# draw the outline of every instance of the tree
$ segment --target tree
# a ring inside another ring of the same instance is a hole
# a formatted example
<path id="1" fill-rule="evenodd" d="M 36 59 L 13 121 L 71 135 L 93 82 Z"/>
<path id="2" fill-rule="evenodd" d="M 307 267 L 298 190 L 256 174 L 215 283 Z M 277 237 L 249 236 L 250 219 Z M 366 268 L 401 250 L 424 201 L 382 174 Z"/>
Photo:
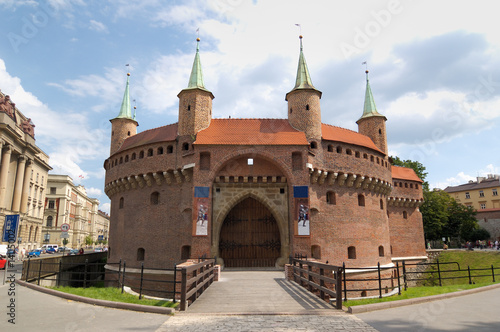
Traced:
<path id="1" fill-rule="evenodd" d="M 85 244 L 87 245 L 91 245 L 93 244 L 93 240 L 91 236 L 86 236 L 84 240 Z"/>
<path id="2" fill-rule="evenodd" d="M 434 240 L 440 239 L 444 235 L 443 232 L 447 227 L 449 219 L 449 212 L 448 208 L 452 202 L 453 198 L 444 191 L 424 191 L 423 195 L 424 197 L 424 203 L 419 207 L 422 214 L 424 227 L 424 232 L 427 239 Z"/>
<path id="3" fill-rule="evenodd" d="M 427 181 L 425 181 L 426 178 L 428 174 L 424 165 L 417 161 L 407 160 L 402 160 L 398 157 L 396 156 L 392 156 L 390 157 L 391 163 L 392 165 L 397 166 L 401 166 L 413 169 L 417 175 L 423 182 L 422 186 L 423 186 L 424 191 L 428 191 L 429 189 L 429 185 Z"/>

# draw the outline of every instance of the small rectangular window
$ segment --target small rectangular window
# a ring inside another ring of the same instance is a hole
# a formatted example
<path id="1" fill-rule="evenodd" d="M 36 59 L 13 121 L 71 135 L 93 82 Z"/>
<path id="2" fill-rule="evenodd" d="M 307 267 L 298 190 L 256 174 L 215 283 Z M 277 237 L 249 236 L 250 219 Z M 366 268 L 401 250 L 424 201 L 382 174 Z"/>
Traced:
<path id="1" fill-rule="evenodd" d="M 497 189 L 492 189 L 492 192 L 493 196 L 498 196 L 498 194 Z"/>
<path id="2" fill-rule="evenodd" d="M 470 199 L 470 193 L 468 192 L 465 193 L 465 198 L 468 199 Z"/>
<path id="3" fill-rule="evenodd" d="M 249 166 L 252 166 L 254 162 L 253 158 L 248 158 L 247 163 Z"/>
<path id="4" fill-rule="evenodd" d="M 484 197 L 484 192 L 485 191 L 481 190 L 479 192 L 479 197 Z"/>
<path id="5" fill-rule="evenodd" d="M 50 194 L 56 194 L 56 187 L 50 187 Z"/>

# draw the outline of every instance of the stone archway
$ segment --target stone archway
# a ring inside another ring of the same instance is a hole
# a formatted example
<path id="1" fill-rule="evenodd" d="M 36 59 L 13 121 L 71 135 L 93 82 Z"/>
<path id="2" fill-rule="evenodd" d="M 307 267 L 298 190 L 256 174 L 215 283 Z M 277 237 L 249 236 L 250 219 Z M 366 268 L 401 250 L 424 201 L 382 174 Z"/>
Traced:
<path id="1" fill-rule="evenodd" d="M 281 245 L 279 228 L 275 218 L 270 210 L 263 204 L 257 200 L 251 197 L 247 197 L 232 208 L 226 216 L 222 225 L 219 241 L 219 248 L 220 256 L 224 261 L 225 267 L 274 267 L 281 254 Z"/>

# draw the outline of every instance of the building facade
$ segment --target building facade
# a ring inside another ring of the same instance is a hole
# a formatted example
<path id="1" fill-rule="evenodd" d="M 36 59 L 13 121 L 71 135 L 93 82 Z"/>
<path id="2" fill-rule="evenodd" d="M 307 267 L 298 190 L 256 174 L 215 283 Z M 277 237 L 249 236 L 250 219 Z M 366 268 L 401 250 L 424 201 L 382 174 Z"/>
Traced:
<path id="1" fill-rule="evenodd" d="M 40 148 L 36 146 L 34 126 L 31 120 L 19 111 L 9 96 L 3 94 L 0 90 L 0 225 L 2 232 L 4 227 L 5 215 L 20 214 L 20 225 L 18 231 L 18 244 L 20 248 L 30 249 L 39 247 L 42 240 L 41 235 L 43 215 L 44 211 L 43 207 L 45 199 L 48 172 L 51 168 L 48 163 L 49 158 Z"/>
<path id="2" fill-rule="evenodd" d="M 112 125 L 110 157 L 105 161 L 105 191 L 111 201 L 111 219 L 109 249 L 110 261 L 126 260 L 127 267 L 138 268 L 143 263 L 148 267 L 170 268 L 182 260 L 203 256 L 214 257 L 225 267 L 280 267 L 287 263 L 289 256 L 299 254 L 332 264 L 345 263 L 347 267 L 392 266 L 395 259 L 426 259 L 422 219 L 418 208 L 423 201 L 421 181 L 411 169 L 391 166 L 387 153 L 386 117 L 377 112 L 367 75 L 364 108 L 358 123 L 358 133 L 321 122 L 321 92 L 314 87 L 304 57 L 301 38 L 296 84 L 286 95 L 288 119 L 212 119 L 212 102 L 214 95 L 204 87 L 199 52 L 197 48 L 188 87 L 179 93 L 179 122 L 137 133 L 138 124 L 130 109 L 128 77 L 121 109 L 117 117 L 111 120 Z"/>
<path id="3" fill-rule="evenodd" d="M 80 185 L 75 185 L 70 177 L 66 175 L 59 175 L 49 174 L 47 185 L 48 190 L 46 196 L 44 208 L 45 208 L 45 214 L 43 226 L 43 238 L 45 243 L 49 243 L 58 244 L 62 247 L 64 237 L 68 239 L 67 247 L 78 248 L 86 246 L 85 237 L 90 236 L 94 243 L 99 240 L 99 235 L 102 235 L 102 239 L 107 239 L 109 228 L 109 217 L 103 212 L 98 210 L 99 204 L 99 200 L 93 198 L 89 198 L 84 187 Z M 61 224 L 69 224 L 69 229 L 66 236 L 61 228 Z"/>
<path id="4" fill-rule="evenodd" d="M 492 238 L 500 240 L 500 198 L 499 194 L 500 190 L 500 175 L 494 174 L 490 174 L 485 177 L 477 177 L 476 181 L 471 180 L 468 183 L 457 186 L 450 186 L 444 189 L 444 191 L 450 194 L 456 201 L 465 205 L 473 207 L 477 212 L 476 218 L 477 218 L 479 225 L 489 231 Z"/>

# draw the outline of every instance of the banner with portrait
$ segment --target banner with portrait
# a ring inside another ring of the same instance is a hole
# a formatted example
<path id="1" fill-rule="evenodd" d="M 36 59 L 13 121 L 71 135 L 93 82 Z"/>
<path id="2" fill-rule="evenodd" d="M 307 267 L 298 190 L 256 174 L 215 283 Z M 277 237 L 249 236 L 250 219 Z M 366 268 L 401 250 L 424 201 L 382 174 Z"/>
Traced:
<path id="1" fill-rule="evenodd" d="M 194 198 L 194 211 L 193 215 L 194 219 L 194 235 L 199 236 L 208 236 L 209 211 L 210 202 L 209 199 L 209 195 L 210 187 L 195 187 Z"/>
<path id="2" fill-rule="evenodd" d="M 308 190 L 308 186 L 294 186 L 294 201 L 295 205 L 294 214 L 295 234 L 298 236 L 310 236 L 309 201 Z"/>

